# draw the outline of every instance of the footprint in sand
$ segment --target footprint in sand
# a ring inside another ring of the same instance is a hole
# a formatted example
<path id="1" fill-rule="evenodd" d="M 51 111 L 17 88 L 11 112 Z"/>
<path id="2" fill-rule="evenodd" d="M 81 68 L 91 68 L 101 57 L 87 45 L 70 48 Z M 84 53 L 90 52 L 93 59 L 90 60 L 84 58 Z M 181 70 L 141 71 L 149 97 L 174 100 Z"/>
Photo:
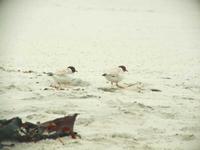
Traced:
<path id="1" fill-rule="evenodd" d="M 48 110 L 44 112 L 47 112 L 45 113 L 51 114 L 62 115 L 66 115 L 67 114 L 66 111 L 62 110 Z"/>
<path id="2" fill-rule="evenodd" d="M 80 125 L 87 126 L 94 122 L 95 121 L 94 118 L 80 118 L 77 120 L 77 124 Z"/>
<path id="3" fill-rule="evenodd" d="M 161 90 L 153 88 L 147 88 L 147 84 L 146 86 L 145 84 L 141 82 L 137 82 L 132 84 L 123 83 L 121 86 L 120 84 L 121 88 L 117 87 L 99 87 L 98 89 L 103 91 L 106 92 L 116 92 L 120 90 L 124 90 L 136 92 L 141 93 L 144 91 L 160 92 L 161 92 Z"/>
<path id="4" fill-rule="evenodd" d="M 26 118 L 29 119 L 35 119 L 33 120 L 37 119 L 35 120 L 39 119 L 44 118 L 47 116 L 40 114 L 29 114 L 31 115 L 27 115 Z"/>
<path id="5" fill-rule="evenodd" d="M 189 141 L 197 139 L 196 138 L 194 134 L 175 134 L 175 137 L 177 137 L 184 141 Z"/>

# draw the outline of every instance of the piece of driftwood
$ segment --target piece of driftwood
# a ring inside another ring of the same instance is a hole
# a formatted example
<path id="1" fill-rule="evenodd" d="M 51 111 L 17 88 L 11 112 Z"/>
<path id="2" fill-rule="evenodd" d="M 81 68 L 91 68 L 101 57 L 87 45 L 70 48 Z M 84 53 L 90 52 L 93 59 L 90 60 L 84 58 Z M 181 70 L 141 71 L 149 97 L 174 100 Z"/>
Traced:
<path id="1" fill-rule="evenodd" d="M 74 123 L 76 118 L 78 114 L 75 114 L 71 116 L 66 116 L 62 118 L 60 118 L 53 120 L 45 122 L 40 124 L 40 127 L 44 128 L 47 132 L 52 132 L 56 131 L 57 132 L 65 132 L 69 134 L 69 136 L 70 134 L 72 138 L 75 138 L 75 135 L 73 130 L 74 128 Z"/>

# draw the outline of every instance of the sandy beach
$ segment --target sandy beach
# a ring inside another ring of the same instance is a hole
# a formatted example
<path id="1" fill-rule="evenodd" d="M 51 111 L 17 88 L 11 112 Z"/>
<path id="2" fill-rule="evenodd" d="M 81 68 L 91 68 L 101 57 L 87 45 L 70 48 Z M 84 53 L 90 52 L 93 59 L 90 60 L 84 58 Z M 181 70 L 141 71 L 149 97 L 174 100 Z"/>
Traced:
<path id="1" fill-rule="evenodd" d="M 114 1 L 98 0 L 48 0 L 44 1 L 34 0 L 17 0 L 15 1 L 0 1 L 0 115 L 0 119 L 9 119 L 17 116 L 26 121 L 35 123 L 50 120 L 70 114 L 79 113 L 75 125 L 75 131 L 79 133 L 82 138 L 72 139 L 68 137 L 61 138 L 65 142 L 64 146 L 57 140 L 43 140 L 36 143 L 16 143 L 12 150 L 131 150 L 200 150 L 200 36 L 200 2 L 193 0 L 154 0 L 150 1 L 140 0 L 118 0 Z M 47 76 L 44 72 L 53 72 L 60 68 L 64 68 L 70 65 L 75 66 L 79 72 L 74 75 L 74 84 L 66 87 L 62 90 L 57 90 L 50 87 L 53 81 L 51 77 Z M 111 87 L 102 76 L 105 70 L 120 65 L 127 65 L 128 72 L 125 78 L 120 84 L 125 86 L 133 85 L 122 89 Z"/>

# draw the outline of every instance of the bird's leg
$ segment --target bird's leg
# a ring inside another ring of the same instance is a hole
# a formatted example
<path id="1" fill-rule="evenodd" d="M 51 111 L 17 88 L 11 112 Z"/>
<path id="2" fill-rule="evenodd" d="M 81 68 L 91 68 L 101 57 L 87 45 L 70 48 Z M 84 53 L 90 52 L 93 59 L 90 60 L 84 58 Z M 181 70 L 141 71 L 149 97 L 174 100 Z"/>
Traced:
<path id="1" fill-rule="evenodd" d="M 57 84 L 55 86 L 56 89 L 58 90 L 60 86 L 60 83 L 58 81 Z"/>
<path id="2" fill-rule="evenodd" d="M 52 87 L 56 89 L 57 90 L 58 90 L 62 89 L 61 85 L 58 81 L 57 83 L 53 85 L 49 85 Z"/>
<path id="3" fill-rule="evenodd" d="M 58 90 L 64 90 L 64 89 L 61 83 L 58 83 L 57 91 Z"/>
<path id="4" fill-rule="evenodd" d="M 56 85 L 50 84 L 50 87 L 54 87 Z"/>
<path id="5" fill-rule="evenodd" d="M 111 82 L 111 88 L 114 88 L 114 82 Z"/>
<path id="6" fill-rule="evenodd" d="M 57 89 L 59 85 L 54 83 L 55 84 L 51 84 L 50 87 L 55 88 Z"/>
<path id="7" fill-rule="evenodd" d="M 121 86 L 117 83 L 119 82 L 116 82 L 116 86 L 120 88 L 125 88 Z"/>

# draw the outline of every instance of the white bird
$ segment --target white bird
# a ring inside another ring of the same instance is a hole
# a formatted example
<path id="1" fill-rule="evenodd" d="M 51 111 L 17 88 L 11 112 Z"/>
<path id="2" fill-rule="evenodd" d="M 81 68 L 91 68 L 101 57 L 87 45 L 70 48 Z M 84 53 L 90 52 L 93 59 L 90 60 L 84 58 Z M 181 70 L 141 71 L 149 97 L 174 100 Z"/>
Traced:
<path id="1" fill-rule="evenodd" d="M 73 79 L 69 76 L 75 73 L 75 72 L 79 72 L 74 68 L 76 67 L 70 66 L 69 66 L 65 69 L 59 70 L 54 73 L 48 72 L 50 73 L 46 73 L 50 76 L 52 76 L 52 78 L 53 78 L 55 82 L 59 87 L 64 84 L 67 85 L 65 84 L 70 84 L 70 81 Z M 55 85 L 54 87 L 56 87 Z"/>
<path id="2" fill-rule="evenodd" d="M 115 83 L 117 87 L 123 88 L 117 84 L 123 79 L 123 75 L 125 71 L 126 73 L 128 71 L 125 66 L 121 65 L 119 66 L 118 67 L 113 69 L 108 72 L 103 74 L 102 76 L 104 76 L 107 80 L 111 82 L 111 84 L 112 86 L 114 82 Z"/>

